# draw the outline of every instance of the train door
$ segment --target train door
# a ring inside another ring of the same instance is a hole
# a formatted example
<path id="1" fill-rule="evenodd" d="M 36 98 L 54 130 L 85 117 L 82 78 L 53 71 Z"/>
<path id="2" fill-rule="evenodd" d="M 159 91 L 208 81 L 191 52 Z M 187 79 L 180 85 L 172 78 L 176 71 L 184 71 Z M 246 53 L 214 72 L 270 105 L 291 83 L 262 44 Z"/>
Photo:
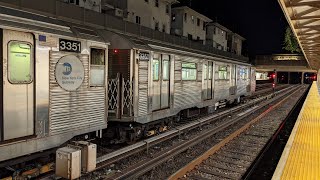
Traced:
<path id="1" fill-rule="evenodd" d="M 203 94 L 204 100 L 207 100 L 212 99 L 213 81 L 212 83 L 213 79 L 213 62 L 209 62 L 205 61 L 204 63 L 203 70 L 204 81 L 203 86 Z"/>
<path id="2" fill-rule="evenodd" d="M 1 59 L 0 68 L 0 83 L 1 81 L 0 86 L 0 142 L 3 138 L 3 127 L 2 129 L 3 125 L 3 31 L 4 30 L 0 29 L 0 61 Z"/>
<path id="3" fill-rule="evenodd" d="M 152 110 L 157 110 L 167 108 L 169 107 L 170 91 L 170 57 L 171 56 L 167 55 L 154 54 L 154 55 L 152 63 L 153 74 L 152 72 L 153 85 L 152 90 L 153 88 L 152 105 Z"/>
<path id="4" fill-rule="evenodd" d="M 29 136 L 34 134 L 34 57 L 33 53 L 34 45 L 34 39 L 33 34 L 14 31 L 3 30 L 3 85 L 3 125 L 2 140 L 9 140 L 22 137 Z"/>

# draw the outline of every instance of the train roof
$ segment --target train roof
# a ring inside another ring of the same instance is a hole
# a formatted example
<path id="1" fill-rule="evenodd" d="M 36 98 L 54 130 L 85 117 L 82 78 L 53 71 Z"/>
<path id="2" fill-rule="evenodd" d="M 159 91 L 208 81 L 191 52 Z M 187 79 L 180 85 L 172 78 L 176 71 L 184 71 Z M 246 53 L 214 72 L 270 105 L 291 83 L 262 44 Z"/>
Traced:
<path id="1" fill-rule="evenodd" d="M 219 55 L 202 51 L 181 46 L 176 46 L 176 45 L 150 39 L 122 33 L 117 31 L 111 31 L 103 30 L 102 33 L 107 40 L 111 43 L 109 47 L 112 49 L 131 49 L 152 50 L 161 51 L 174 54 L 185 55 L 191 56 L 197 58 L 201 58 L 210 60 L 214 60 L 224 62 L 228 62 L 238 64 L 243 64 L 247 65 L 251 64 L 247 62 L 242 62 L 237 59 L 237 57 L 233 58 L 228 58 L 222 55 Z"/>
<path id="2" fill-rule="evenodd" d="M 73 23 L 37 14 L 18 10 L 4 7 L 0 7 L 0 27 L 11 27 L 17 29 L 36 31 L 53 34 L 72 37 L 82 39 L 88 39 L 109 44 L 99 32 L 95 27 Z"/>

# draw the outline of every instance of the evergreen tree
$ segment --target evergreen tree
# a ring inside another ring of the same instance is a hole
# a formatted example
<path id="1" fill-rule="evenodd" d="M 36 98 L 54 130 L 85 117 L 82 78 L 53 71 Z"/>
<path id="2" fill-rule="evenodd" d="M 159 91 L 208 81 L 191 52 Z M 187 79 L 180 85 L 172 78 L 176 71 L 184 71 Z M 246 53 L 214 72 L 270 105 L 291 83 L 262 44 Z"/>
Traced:
<path id="1" fill-rule="evenodd" d="M 292 53 L 296 52 L 297 53 L 301 53 L 301 48 L 300 50 L 299 44 L 297 40 L 290 27 L 288 26 L 286 29 L 284 40 L 284 44 L 282 45 L 284 45 L 283 49 L 284 49 L 291 52 Z"/>

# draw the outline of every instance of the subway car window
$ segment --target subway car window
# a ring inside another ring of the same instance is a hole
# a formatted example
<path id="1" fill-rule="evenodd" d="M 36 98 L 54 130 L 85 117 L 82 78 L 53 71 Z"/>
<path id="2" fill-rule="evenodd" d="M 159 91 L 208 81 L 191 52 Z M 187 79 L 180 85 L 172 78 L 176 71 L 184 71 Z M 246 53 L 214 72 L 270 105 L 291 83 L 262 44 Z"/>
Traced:
<path id="1" fill-rule="evenodd" d="M 169 78 L 170 72 L 169 74 L 170 68 L 169 61 L 168 60 L 164 60 L 163 63 L 163 80 L 169 80 Z"/>
<path id="2" fill-rule="evenodd" d="M 204 79 L 207 80 L 207 64 L 204 64 L 203 75 L 204 73 Z"/>
<path id="3" fill-rule="evenodd" d="M 10 83 L 17 84 L 27 84 L 32 82 L 33 80 L 32 71 L 33 73 L 32 55 L 31 57 L 32 47 L 29 43 L 23 42 L 13 41 L 9 43 L 8 48 L 8 60 L 9 58 L 8 65 L 8 79 Z"/>
<path id="4" fill-rule="evenodd" d="M 153 79 L 154 81 L 158 81 L 159 79 L 159 60 L 155 59 L 153 59 Z"/>
<path id="5" fill-rule="evenodd" d="M 197 72 L 196 63 L 182 63 L 182 80 L 196 80 L 197 76 L 196 77 Z"/>
<path id="6" fill-rule="evenodd" d="M 103 49 L 91 48 L 91 54 L 90 73 L 90 85 L 93 86 L 104 86 L 105 82 L 105 49 Z"/>
<path id="7" fill-rule="evenodd" d="M 240 79 L 244 79 L 242 80 L 248 79 L 248 72 L 247 68 L 241 68 L 240 67 L 239 72 Z"/>
<path id="8" fill-rule="evenodd" d="M 227 66 L 219 66 L 218 77 L 218 79 L 228 79 L 227 74 L 228 74 L 227 70 Z"/>
<path id="9" fill-rule="evenodd" d="M 213 79 L 212 78 L 212 73 L 213 63 L 211 62 L 209 62 L 209 67 L 208 72 L 209 80 Z"/>

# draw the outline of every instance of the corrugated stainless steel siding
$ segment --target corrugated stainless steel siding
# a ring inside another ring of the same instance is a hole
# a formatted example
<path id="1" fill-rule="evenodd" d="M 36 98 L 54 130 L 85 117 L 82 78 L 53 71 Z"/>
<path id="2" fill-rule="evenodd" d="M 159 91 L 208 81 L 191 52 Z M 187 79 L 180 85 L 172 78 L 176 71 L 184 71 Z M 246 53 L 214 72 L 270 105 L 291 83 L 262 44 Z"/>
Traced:
<path id="1" fill-rule="evenodd" d="M 138 69 L 139 77 L 139 83 L 138 85 L 139 89 L 139 93 L 138 112 L 138 116 L 140 116 L 147 115 L 148 111 L 148 65 L 149 61 L 139 61 L 139 71 Z"/>
<path id="2" fill-rule="evenodd" d="M 55 79 L 55 66 L 59 59 L 68 54 L 61 52 L 50 52 L 50 91 L 49 95 L 50 99 L 49 115 L 50 133 L 52 135 L 60 134 L 75 131 L 84 131 L 88 128 L 96 128 L 98 129 L 106 125 L 106 113 L 105 100 L 106 100 L 104 87 L 98 88 L 89 88 L 89 59 L 88 55 L 80 55 L 79 57 L 82 62 L 84 66 L 85 72 L 85 78 L 83 83 L 77 91 L 73 92 L 69 92 L 62 89 L 58 84 Z"/>
<path id="3" fill-rule="evenodd" d="M 202 81 L 202 65 L 201 60 L 190 57 L 179 56 L 175 56 L 175 76 L 174 97 L 174 108 L 181 109 L 192 107 L 201 102 Z M 181 63 L 183 62 L 193 62 L 197 63 L 197 71 L 198 69 L 197 77 L 197 81 L 182 81 L 181 78 Z"/>

